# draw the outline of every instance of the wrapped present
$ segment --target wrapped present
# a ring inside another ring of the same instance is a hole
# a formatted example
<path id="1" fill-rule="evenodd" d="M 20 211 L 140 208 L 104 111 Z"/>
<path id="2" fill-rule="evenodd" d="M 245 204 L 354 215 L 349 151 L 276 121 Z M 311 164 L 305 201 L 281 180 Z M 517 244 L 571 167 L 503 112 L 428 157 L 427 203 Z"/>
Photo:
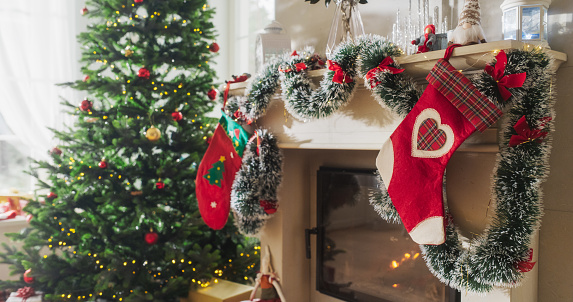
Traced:
<path id="1" fill-rule="evenodd" d="M 35 292 L 33 288 L 29 287 L 24 287 L 17 290 L 19 291 L 16 292 L 12 292 L 6 301 L 7 302 L 42 302 L 43 300 L 43 293 L 41 292 Z"/>
<path id="2" fill-rule="evenodd" d="M 22 210 L 33 196 L 25 194 L 20 194 L 17 190 L 9 194 L 0 194 L 0 214 L 11 210 L 15 211 L 17 215 L 25 215 Z"/>

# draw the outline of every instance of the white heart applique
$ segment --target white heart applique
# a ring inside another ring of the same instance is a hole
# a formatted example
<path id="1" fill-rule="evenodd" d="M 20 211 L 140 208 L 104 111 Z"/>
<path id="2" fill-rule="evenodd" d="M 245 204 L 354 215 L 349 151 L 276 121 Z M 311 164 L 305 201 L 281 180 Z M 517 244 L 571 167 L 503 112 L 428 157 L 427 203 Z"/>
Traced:
<path id="1" fill-rule="evenodd" d="M 424 158 L 437 158 L 442 156 L 449 152 L 454 143 L 454 134 L 450 126 L 441 123 L 441 118 L 439 112 L 432 108 L 426 108 L 417 116 L 412 133 L 412 148 L 411 153 L 413 157 Z"/>

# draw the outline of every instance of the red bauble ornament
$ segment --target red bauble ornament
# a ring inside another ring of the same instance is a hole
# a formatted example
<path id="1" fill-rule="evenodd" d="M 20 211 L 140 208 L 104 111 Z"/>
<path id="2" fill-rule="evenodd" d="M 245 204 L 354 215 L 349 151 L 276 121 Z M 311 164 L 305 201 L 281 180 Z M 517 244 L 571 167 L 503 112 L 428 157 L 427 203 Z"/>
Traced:
<path id="1" fill-rule="evenodd" d="M 86 99 L 80 103 L 80 107 L 79 105 L 81 111 L 90 111 L 92 109 L 93 105 L 94 104 L 90 101 Z"/>
<path id="2" fill-rule="evenodd" d="M 214 42 L 209 46 L 209 50 L 214 53 L 218 52 L 220 48 L 218 44 L 215 42 Z"/>
<path id="3" fill-rule="evenodd" d="M 98 165 L 100 167 L 98 168 L 104 169 L 108 167 L 106 166 L 108 166 L 106 161 L 105 160 L 101 160 L 103 161 L 100 161 Z"/>
<path id="4" fill-rule="evenodd" d="M 144 79 L 149 79 L 150 77 L 150 71 L 144 67 L 138 71 L 138 77 Z"/>
<path id="5" fill-rule="evenodd" d="M 178 122 L 179 121 L 183 119 L 183 116 L 181 112 L 176 112 L 178 111 L 174 112 L 171 115 L 174 121 Z"/>
<path id="6" fill-rule="evenodd" d="M 88 13 L 90 11 L 86 8 L 88 7 L 85 7 L 80 10 L 81 15 L 84 15 Z"/>
<path id="7" fill-rule="evenodd" d="M 50 152 L 53 156 L 53 154 L 57 155 L 61 155 L 62 153 L 61 149 L 60 149 L 56 147 L 54 147 Z"/>
<path id="8" fill-rule="evenodd" d="M 23 275 L 24 282 L 28 283 L 29 284 L 34 283 L 35 279 L 34 277 L 30 276 L 30 275 L 32 271 L 33 270 L 29 269 L 28 270 L 27 269 Z"/>
<path id="9" fill-rule="evenodd" d="M 83 82 L 87 82 L 90 78 L 89 75 L 86 75 L 83 80 Z"/>
<path id="10" fill-rule="evenodd" d="M 134 3 L 141 3 L 144 1 L 142 0 L 134 0 Z"/>
<path id="11" fill-rule="evenodd" d="M 153 232 L 150 232 L 145 234 L 145 238 L 144 238 L 147 244 L 152 245 L 156 244 L 158 242 L 159 236 L 157 233 Z"/>
<path id="12" fill-rule="evenodd" d="M 212 101 L 216 99 L 218 94 L 218 90 L 217 90 L 213 87 L 212 87 L 207 94 L 210 100 L 212 100 Z"/>
<path id="13" fill-rule="evenodd" d="M 277 211 L 278 205 L 276 201 L 274 201 L 260 200 L 260 206 L 264 208 L 265 213 L 269 214 L 273 214 Z"/>
<path id="14" fill-rule="evenodd" d="M 160 180 L 156 183 L 156 188 L 159 189 L 163 189 L 165 188 L 165 184 Z"/>
<path id="15" fill-rule="evenodd" d="M 50 199 L 54 199 L 58 197 L 59 196 L 55 193 L 54 192 L 50 192 L 46 197 Z"/>

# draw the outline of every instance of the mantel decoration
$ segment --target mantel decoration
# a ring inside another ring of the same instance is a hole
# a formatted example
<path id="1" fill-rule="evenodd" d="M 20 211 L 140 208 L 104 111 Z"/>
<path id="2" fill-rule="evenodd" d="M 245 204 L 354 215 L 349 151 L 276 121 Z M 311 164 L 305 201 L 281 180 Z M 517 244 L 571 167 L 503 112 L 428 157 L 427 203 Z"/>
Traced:
<path id="1" fill-rule="evenodd" d="M 464 238 L 454 224 L 455 220 L 445 207 L 445 243 L 438 245 L 421 245 L 425 260 L 432 273 L 451 287 L 464 291 L 482 293 L 491 291 L 494 286 L 515 287 L 523 277 L 523 273 L 532 269 L 530 244 L 533 233 L 538 229 L 542 213 L 541 184 L 548 176 L 548 160 L 551 146 L 548 134 L 553 128 L 553 74 L 550 68 L 552 61 L 539 47 L 529 50 L 519 50 L 495 51 L 497 60 L 491 61 L 483 72 L 472 76 L 469 80 L 479 93 L 504 113 L 497 164 L 493 172 L 491 203 L 495 205 L 494 217 L 484 233 L 473 238 Z M 246 96 L 234 96 L 229 99 L 226 114 L 241 122 L 253 121 L 264 115 L 274 92 L 281 84 L 286 108 L 295 118 L 306 120 L 327 117 L 346 105 L 355 88 L 358 76 L 364 78 L 364 84 L 381 105 L 404 117 L 412 110 L 422 95 L 422 91 L 415 82 L 393 59 L 403 53 L 397 46 L 381 37 L 372 35 L 343 43 L 335 49 L 328 63 L 329 69 L 315 90 L 306 72 L 311 61 L 312 49 L 306 49 L 299 54 L 285 55 L 267 64 L 261 73 L 256 75 L 247 90 Z M 389 222 L 397 222 L 401 219 L 385 188 L 381 177 L 379 177 L 381 190 L 372 194 L 371 203 L 379 214 Z"/>
<path id="2" fill-rule="evenodd" d="M 357 5 L 359 2 L 363 2 L 363 0 L 334 0 L 336 4 L 336 9 L 331 26 L 326 48 L 326 55 L 328 59 L 331 59 L 331 55 L 337 45 L 346 41 L 352 41 L 365 34 L 361 17 Z"/>

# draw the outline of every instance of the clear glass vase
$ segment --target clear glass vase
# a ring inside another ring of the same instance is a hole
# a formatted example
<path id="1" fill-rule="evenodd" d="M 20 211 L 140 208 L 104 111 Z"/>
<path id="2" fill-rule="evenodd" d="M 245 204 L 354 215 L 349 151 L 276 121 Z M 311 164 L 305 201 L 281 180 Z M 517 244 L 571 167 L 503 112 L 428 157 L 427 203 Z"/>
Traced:
<path id="1" fill-rule="evenodd" d="M 336 11 L 332 23 L 326 48 L 326 54 L 327 58 L 331 59 L 331 55 L 334 49 L 341 43 L 347 41 L 353 41 L 360 36 L 364 34 L 364 29 L 361 17 L 357 7 L 359 0 L 334 0 L 336 4 Z"/>

